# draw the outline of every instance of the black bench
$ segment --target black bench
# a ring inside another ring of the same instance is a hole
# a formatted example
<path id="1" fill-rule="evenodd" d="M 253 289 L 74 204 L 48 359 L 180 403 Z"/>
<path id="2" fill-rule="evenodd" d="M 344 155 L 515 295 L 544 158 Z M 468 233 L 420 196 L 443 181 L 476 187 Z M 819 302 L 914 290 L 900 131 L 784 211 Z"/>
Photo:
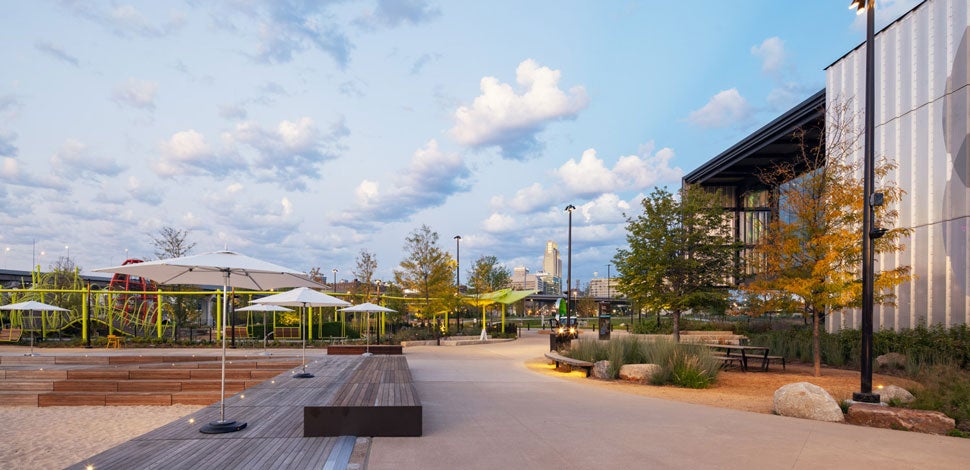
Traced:
<path id="1" fill-rule="evenodd" d="M 364 357 L 327 405 L 304 406 L 304 437 L 342 436 L 399 437 L 421 436 L 423 427 L 421 406 L 405 356 L 397 355 Z"/>
<path id="2" fill-rule="evenodd" d="M 591 362 L 570 358 L 554 352 L 549 352 L 544 354 L 546 357 L 554 362 L 557 369 L 561 367 L 569 370 L 563 370 L 566 372 L 570 372 L 572 367 L 577 367 L 585 369 L 586 377 L 589 377 L 594 364 Z M 564 365 L 568 367 L 563 367 Z"/>

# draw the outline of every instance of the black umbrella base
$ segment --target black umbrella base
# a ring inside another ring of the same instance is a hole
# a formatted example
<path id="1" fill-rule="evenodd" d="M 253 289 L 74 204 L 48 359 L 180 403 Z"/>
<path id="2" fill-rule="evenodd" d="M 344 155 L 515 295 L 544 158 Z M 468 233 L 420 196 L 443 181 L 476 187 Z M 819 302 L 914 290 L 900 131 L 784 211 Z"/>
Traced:
<path id="1" fill-rule="evenodd" d="M 200 428 L 200 433 L 211 434 L 217 434 L 235 432 L 246 428 L 247 423 L 242 422 L 242 423 L 231 420 L 227 420 L 225 421 L 216 421 L 208 423 Z"/>
<path id="2" fill-rule="evenodd" d="M 296 378 L 311 378 L 316 377 L 311 373 L 306 372 L 303 372 L 295 374 L 291 377 Z"/>

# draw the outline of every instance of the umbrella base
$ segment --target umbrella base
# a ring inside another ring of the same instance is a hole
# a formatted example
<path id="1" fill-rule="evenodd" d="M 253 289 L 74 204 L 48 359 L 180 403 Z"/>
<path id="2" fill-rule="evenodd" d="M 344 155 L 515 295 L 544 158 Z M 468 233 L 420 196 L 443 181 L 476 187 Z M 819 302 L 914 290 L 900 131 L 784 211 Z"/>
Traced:
<path id="1" fill-rule="evenodd" d="M 361 355 L 365 357 L 370 357 L 374 355 L 372 354 L 374 353 L 366 352 Z"/>
<path id="2" fill-rule="evenodd" d="M 311 378 L 316 377 L 311 373 L 306 372 L 303 372 L 295 374 L 291 377 L 296 378 Z"/>
<path id="3" fill-rule="evenodd" d="M 200 433 L 213 434 L 217 434 L 235 432 L 244 429 L 247 425 L 247 423 L 242 423 L 231 420 L 227 420 L 225 421 L 216 421 L 208 423 L 200 428 Z"/>
<path id="4" fill-rule="evenodd" d="M 37 353 L 36 353 L 27 353 L 23 355 L 26 357 L 36 357 L 41 355 Z"/>

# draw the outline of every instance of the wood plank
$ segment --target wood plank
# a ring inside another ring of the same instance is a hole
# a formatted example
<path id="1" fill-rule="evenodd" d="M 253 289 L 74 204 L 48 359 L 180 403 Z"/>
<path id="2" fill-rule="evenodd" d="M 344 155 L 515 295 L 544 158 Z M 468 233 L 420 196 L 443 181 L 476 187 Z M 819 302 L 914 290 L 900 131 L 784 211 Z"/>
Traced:
<path id="1" fill-rule="evenodd" d="M 122 369 L 79 369 L 77 370 L 67 370 L 67 380 L 111 380 L 115 381 L 120 380 L 129 380 L 129 371 Z"/>
<path id="2" fill-rule="evenodd" d="M 61 406 L 105 406 L 105 394 L 77 392 L 53 392 L 38 395 L 38 407 Z"/>
<path id="3" fill-rule="evenodd" d="M 171 394 L 161 393 L 115 393 L 105 395 L 105 406 L 133 406 L 140 405 L 163 406 L 168 406 L 172 405 L 172 398 Z"/>
<path id="4" fill-rule="evenodd" d="M 118 382 L 111 380 L 67 380 L 65 381 L 57 381 L 52 384 L 53 391 L 78 392 L 114 392 L 118 391 Z"/>

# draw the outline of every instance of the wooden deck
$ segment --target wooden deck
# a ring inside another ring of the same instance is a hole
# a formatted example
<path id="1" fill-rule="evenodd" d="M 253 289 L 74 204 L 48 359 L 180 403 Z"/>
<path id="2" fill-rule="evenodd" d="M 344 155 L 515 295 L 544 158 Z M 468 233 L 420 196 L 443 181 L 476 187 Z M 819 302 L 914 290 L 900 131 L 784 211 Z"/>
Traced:
<path id="1" fill-rule="evenodd" d="M 370 356 L 363 360 L 329 402 L 305 407 L 304 420 L 304 436 L 327 436 L 352 435 L 382 437 L 410 437 L 421 436 L 423 430 L 422 407 L 416 392 L 405 356 Z"/>
<path id="2" fill-rule="evenodd" d="M 69 469 L 85 469 L 90 465 L 98 469 L 158 468 L 173 469 L 221 468 L 248 469 L 281 468 L 345 468 L 357 438 L 351 435 L 331 437 L 304 437 L 304 408 L 333 402 L 345 385 L 357 375 L 361 364 L 377 358 L 356 356 L 323 356 L 307 365 L 307 371 L 315 375 L 311 379 L 294 379 L 289 371 L 225 400 L 225 419 L 248 423 L 242 431 L 224 434 L 203 434 L 198 431 L 202 425 L 219 419 L 219 403 L 213 404 L 185 418 L 169 424 L 73 465 Z M 403 357 L 396 356 L 404 365 L 404 371 L 394 370 L 389 374 L 401 376 L 405 371 L 409 380 L 410 373 Z"/>

